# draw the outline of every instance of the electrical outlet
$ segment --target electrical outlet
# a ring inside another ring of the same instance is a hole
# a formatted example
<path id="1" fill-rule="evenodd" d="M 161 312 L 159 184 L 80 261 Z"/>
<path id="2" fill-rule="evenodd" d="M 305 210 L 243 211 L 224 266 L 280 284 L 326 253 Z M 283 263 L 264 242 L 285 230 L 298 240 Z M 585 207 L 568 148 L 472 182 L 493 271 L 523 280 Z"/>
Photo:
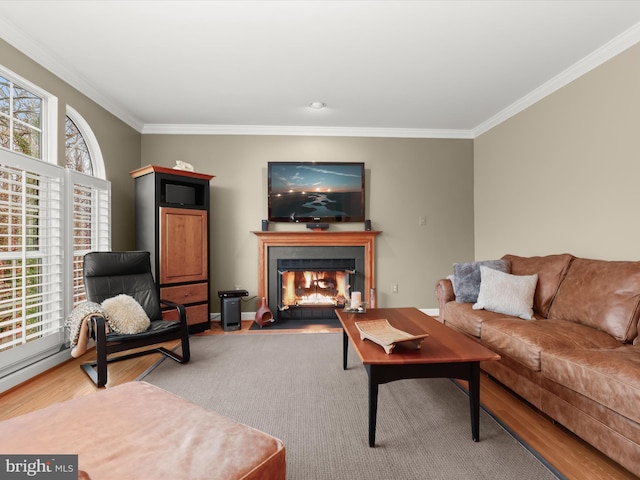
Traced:
<path id="1" fill-rule="evenodd" d="M 398 284 L 396 283 L 392 285 L 392 293 L 398 293 Z"/>
<path id="2" fill-rule="evenodd" d="M 237 290 L 241 290 L 242 289 L 241 285 L 235 285 L 235 289 Z"/>
<path id="3" fill-rule="evenodd" d="M 419 225 L 422 226 L 426 226 L 427 222 L 426 216 L 422 215 L 420 216 L 419 217 Z"/>

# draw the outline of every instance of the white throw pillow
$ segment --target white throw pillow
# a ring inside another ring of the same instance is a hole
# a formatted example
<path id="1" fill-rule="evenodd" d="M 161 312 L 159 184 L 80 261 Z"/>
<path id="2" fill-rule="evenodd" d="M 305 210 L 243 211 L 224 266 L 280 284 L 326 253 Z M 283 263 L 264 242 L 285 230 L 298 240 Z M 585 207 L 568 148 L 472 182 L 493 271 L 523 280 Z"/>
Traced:
<path id="1" fill-rule="evenodd" d="M 121 294 L 114 297 L 104 300 L 101 305 L 104 310 L 108 313 L 110 319 L 109 324 L 112 330 L 117 333 L 124 334 L 133 334 L 145 331 L 150 325 L 150 321 L 143 308 L 133 297 L 123 294 Z"/>
<path id="2" fill-rule="evenodd" d="M 533 317 L 533 300 L 538 278 L 537 274 L 522 276 L 513 275 L 495 270 L 481 265 L 480 269 L 481 281 L 477 302 L 471 307 L 475 310 L 482 309 L 514 316 L 530 321 Z"/>

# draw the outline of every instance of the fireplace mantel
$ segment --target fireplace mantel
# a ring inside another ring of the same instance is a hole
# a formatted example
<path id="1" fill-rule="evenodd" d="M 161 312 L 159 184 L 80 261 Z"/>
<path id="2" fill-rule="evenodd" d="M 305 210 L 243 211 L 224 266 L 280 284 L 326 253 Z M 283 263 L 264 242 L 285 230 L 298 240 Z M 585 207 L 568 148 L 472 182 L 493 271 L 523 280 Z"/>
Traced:
<path id="1" fill-rule="evenodd" d="M 365 288 L 363 293 L 364 301 L 369 302 L 369 293 L 375 286 L 375 237 L 383 232 L 379 231 L 294 231 L 256 231 L 251 232 L 258 237 L 258 298 L 266 297 L 268 290 L 268 247 L 293 246 L 359 246 L 364 247 L 365 265 L 364 279 L 365 283 Z"/>

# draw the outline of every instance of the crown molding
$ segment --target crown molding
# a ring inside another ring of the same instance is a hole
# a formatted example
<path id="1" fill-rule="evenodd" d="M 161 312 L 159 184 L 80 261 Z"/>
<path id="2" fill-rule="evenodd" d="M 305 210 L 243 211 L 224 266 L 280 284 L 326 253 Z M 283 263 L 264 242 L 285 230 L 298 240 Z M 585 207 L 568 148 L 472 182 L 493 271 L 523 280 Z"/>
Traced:
<path id="1" fill-rule="evenodd" d="M 0 17 L 0 30 L 2 39 L 22 53 L 43 67 L 105 109 L 140 133 L 143 127 L 143 122 L 114 101 L 106 97 L 82 76 L 64 66 L 64 62 L 57 56 L 48 51 L 40 44 L 29 38 L 13 25 Z"/>
<path id="2" fill-rule="evenodd" d="M 292 126 L 241 125 L 174 124 L 146 124 L 142 130 L 142 134 L 207 135 L 261 135 L 284 136 L 324 136 L 347 137 L 372 137 L 395 138 L 434 138 L 469 139 L 473 138 L 470 130 L 405 129 L 397 128 L 336 127 Z"/>
<path id="3" fill-rule="evenodd" d="M 472 130 L 472 139 L 477 137 L 512 117 L 592 70 L 634 45 L 640 42 L 640 23 L 638 23 L 590 54 L 508 107 L 479 125 Z"/>

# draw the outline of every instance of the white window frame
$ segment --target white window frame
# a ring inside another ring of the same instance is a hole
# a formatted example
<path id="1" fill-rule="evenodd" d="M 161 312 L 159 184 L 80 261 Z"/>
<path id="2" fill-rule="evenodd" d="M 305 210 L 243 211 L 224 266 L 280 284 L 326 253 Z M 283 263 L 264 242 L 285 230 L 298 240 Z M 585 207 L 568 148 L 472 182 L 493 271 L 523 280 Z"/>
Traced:
<path id="1" fill-rule="evenodd" d="M 57 123 L 58 101 L 56 97 L 3 66 L 0 66 L 0 74 L 14 83 L 36 95 L 43 100 L 42 109 L 42 121 L 41 130 L 42 134 L 41 145 L 41 160 L 49 163 L 56 164 L 57 154 Z M 24 158 L 34 158 L 26 156 Z"/>

